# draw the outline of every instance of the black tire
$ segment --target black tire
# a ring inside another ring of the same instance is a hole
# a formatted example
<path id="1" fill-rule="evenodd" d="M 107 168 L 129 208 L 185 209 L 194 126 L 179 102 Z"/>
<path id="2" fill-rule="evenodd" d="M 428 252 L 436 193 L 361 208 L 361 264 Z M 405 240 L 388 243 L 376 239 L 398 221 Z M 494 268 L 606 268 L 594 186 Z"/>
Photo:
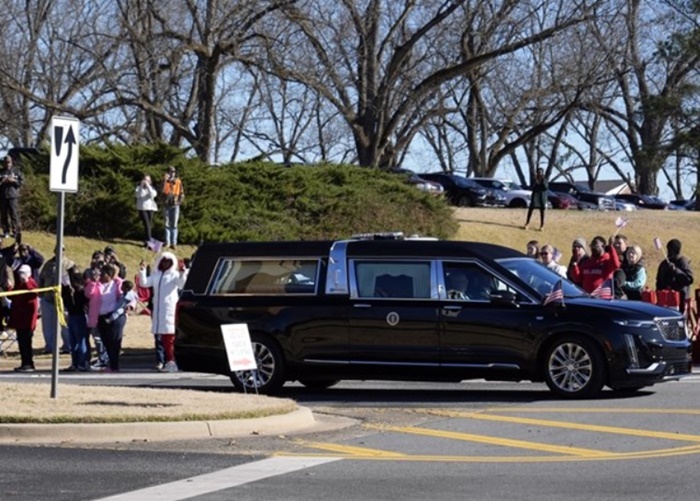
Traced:
<path id="1" fill-rule="evenodd" d="M 509 205 L 510 208 L 523 208 L 527 207 L 527 204 L 525 200 L 518 198 L 516 198 L 511 201 Z"/>
<path id="2" fill-rule="evenodd" d="M 458 198 L 457 202 L 457 206 L 462 207 L 472 207 L 475 205 L 471 197 L 467 195 L 463 195 Z"/>
<path id="3" fill-rule="evenodd" d="M 308 380 L 304 379 L 300 379 L 299 382 L 309 389 L 326 389 L 336 385 L 336 384 L 340 383 L 340 380 L 320 380 L 310 379 Z"/>
<path id="4" fill-rule="evenodd" d="M 600 349 L 592 340 L 580 335 L 567 335 L 559 338 L 548 348 L 544 360 L 544 373 L 546 384 L 552 392 L 561 397 L 571 399 L 591 398 L 597 396 L 603 388 L 606 378 L 606 370 L 602 353 Z"/>
<path id="5" fill-rule="evenodd" d="M 277 344 L 267 337 L 254 335 L 251 338 L 251 342 L 258 369 L 257 371 L 241 371 L 231 374 L 230 378 L 234 386 L 238 391 L 255 392 L 257 383 L 257 392 L 261 394 L 273 394 L 279 391 L 285 382 L 285 377 L 284 358 L 280 349 Z"/>

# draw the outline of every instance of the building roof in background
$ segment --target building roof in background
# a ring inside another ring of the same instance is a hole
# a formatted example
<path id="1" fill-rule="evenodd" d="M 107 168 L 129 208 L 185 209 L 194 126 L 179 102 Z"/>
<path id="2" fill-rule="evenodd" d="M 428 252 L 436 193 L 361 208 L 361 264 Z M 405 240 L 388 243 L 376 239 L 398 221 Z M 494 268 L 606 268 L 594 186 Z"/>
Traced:
<path id="1" fill-rule="evenodd" d="M 608 195 L 627 194 L 633 193 L 632 191 L 627 183 L 618 179 L 619 180 L 607 180 L 595 181 L 593 189 L 596 193 L 597 192 L 603 193 Z"/>

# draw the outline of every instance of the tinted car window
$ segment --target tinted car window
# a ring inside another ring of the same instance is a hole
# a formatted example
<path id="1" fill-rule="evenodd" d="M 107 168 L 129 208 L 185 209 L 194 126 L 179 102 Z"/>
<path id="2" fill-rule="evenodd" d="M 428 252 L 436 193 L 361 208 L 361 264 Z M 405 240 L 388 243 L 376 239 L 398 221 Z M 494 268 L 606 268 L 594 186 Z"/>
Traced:
<path id="1" fill-rule="evenodd" d="M 354 264 L 357 282 L 357 293 L 360 298 L 403 298 L 407 299 L 418 298 L 431 298 L 431 267 L 429 262 L 402 262 L 370 261 L 355 261 Z"/>
<path id="2" fill-rule="evenodd" d="M 447 293 L 447 299 L 466 301 L 486 301 L 490 300 L 490 294 L 500 290 L 506 290 L 512 292 L 518 296 L 518 292 L 513 289 L 498 278 L 482 267 L 472 263 L 444 263 L 443 268 L 445 286 Z"/>
<path id="3" fill-rule="evenodd" d="M 228 258 L 220 261 L 217 268 L 213 282 L 210 289 L 210 294 L 314 294 L 317 279 L 318 261 L 314 260 L 244 260 Z"/>
<path id="4" fill-rule="evenodd" d="M 558 274 L 547 268 L 535 260 L 527 258 L 512 258 L 499 260 L 498 262 L 531 287 L 538 291 L 543 296 L 549 294 L 559 280 L 562 280 L 562 289 L 565 297 L 577 297 L 586 295 L 585 292 L 572 283 L 562 279 Z"/>

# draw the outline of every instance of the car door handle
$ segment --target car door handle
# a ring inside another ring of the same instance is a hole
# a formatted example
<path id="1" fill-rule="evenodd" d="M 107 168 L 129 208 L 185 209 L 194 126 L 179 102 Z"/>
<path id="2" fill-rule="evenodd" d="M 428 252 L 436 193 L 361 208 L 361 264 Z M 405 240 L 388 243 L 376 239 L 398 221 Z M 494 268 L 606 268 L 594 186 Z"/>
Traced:
<path id="1" fill-rule="evenodd" d="M 463 307 L 458 305 L 446 305 L 442 307 L 442 309 L 447 310 L 459 310 L 463 309 Z"/>
<path id="2" fill-rule="evenodd" d="M 373 306 L 370 304 L 363 303 L 353 304 L 354 309 L 355 308 L 370 308 Z"/>

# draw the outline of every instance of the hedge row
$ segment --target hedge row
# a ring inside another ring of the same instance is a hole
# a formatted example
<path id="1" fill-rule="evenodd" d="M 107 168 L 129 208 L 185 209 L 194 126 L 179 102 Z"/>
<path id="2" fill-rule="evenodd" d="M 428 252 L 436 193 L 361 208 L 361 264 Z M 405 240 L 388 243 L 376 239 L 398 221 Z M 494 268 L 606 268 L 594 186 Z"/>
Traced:
<path id="1" fill-rule="evenodd" d="M 211 166 L 189 158 L 180 150 L 164 145 L 102 146 L 80 146 L 79 192 L 66 195 L 64 222 L 66 235 L 106 239 L 120 238 L 138 240 L 143 238 L 142 226 L 135 208 L 134 188 L 144 173 L 150 174 L 155 182 L 160 182 L 168 165 L 175 165 L 183 182 L 186 197 L 181 210 L 179 241 L 184 244 L 198 244 L 205 241 L 281 240 L 342 238 L 358 232 L 397 231 L 448 238 L 456 232 L 457 226 L 444 200 L 426 194 L 407 184 L 402 177 L 376 170 L 345 165 L 310 165 L 286 167 L 271 163 L 253 162 Z M 25 178 L 21 202 L 22 219 L 25 230 L 56 231 L 57 195 L 49 191 L 49 151 L 42 151 L 38 156 L 23 159 L 22 168 Z M 155 219 L 155 235 L 163 235 L 162 211 Z"/>

